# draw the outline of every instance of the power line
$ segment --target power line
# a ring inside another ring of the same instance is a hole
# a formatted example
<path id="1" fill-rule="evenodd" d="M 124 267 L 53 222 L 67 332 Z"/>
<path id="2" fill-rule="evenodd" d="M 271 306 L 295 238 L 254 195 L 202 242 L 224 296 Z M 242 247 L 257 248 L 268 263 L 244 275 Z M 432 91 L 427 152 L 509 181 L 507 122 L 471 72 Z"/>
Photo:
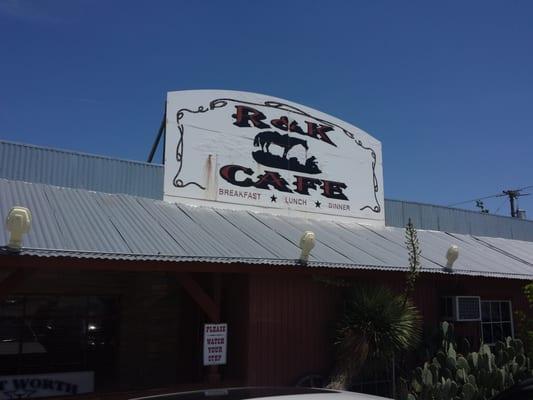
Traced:
<path id="1" fill-rule="evenodd" d="M 450 204 L 446 207 L 451 207 L 463 204 L 470 203 L 474 202 L 478 200 L 483 200 L 491 198 L 500 197 L 502 197 L 506 195 L 504 194 L 495 194 L 497 195 L 493 195 L 482 197 L 478 197 L 473 199 L 460 202 L 451 204 Z"/>
<path id="2" fill-rule="evenodd" d="M 456 203 L 450 204 L 446 207 L 452 207 L 464 204 L 471 203 L 472 203 L 476 201 L 482 200 L 499 197 L 508 196 L 508 194 L 506 193 L 500 193 L 502 194 L 498 194 L 482 197 L 480 197 L 460 202 Z M 533 188 L 533 185 L 529 185 L 513 191 L 516 192 L 520 192 L 520 191 L 528 189 Z"/>
<path id="3" fill-rule="evenodd" d="M 497 214 L 501 208 L 507 201 L 507 199 L 504 199 L 503 201 L 498 207 L 494 213 L 495 214 Z"/>

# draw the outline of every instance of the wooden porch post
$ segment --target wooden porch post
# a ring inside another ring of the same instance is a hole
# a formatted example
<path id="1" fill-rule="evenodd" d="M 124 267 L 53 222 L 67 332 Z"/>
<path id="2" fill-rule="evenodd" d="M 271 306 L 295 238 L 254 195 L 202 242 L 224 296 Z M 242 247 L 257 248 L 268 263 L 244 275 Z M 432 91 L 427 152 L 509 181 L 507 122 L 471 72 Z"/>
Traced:
<path id="1" fill-rule="evenodd" d="M 221 318 L 220 315 L 221 289 L 221 277 L 219 273 L 213 274 L 213 298 L 210 297 L 203 289 L 192 277 L 189 273 L 178 273 L 177 276 L 178 280 L 187 293 L 189 294 L 201 309 L 208 317 L 209 322 L 214 323 L 219 323 Z M 216 384 L 220 383 L 220 374 L 217 366 L 213 365 L 209 367 L 208 380 L 208 384 Z"/>
<path id="2" fill-rule="evenodd" d="M 214 301 L 217 306 L 218 315 L 216 320 L 210 322 L 217 323 L 221 322 L 220 319 L 221 289 L 221 278 L 219 273 L 215 273 L 213 276 L 213 293 Z M 219 369 L 217 365 L 211 365 L 209 368 L 208 383 L 213 384 L 219 384 L 221 380 Z"/>

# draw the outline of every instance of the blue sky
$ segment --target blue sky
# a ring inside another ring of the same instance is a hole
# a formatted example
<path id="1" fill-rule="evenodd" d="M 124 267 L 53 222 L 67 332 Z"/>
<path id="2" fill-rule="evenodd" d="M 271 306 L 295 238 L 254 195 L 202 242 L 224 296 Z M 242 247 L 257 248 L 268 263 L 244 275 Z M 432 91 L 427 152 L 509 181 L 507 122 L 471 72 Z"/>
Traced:
<path id="1" fill-rule="evenodd" d="M 162 116 L 165 93 L 170 90 L 215 88 L 252 91 L 281 97 L 325 111 L 364 129 L 383 143 L 385 197 L 446 205 L 533 184 L 533 1 L 320 1 L 220 1 L 0 0 L 0 138 L 16 141 L 138 160 L 145 160 Z M 491 212 L 508 213 L 508 206 L 503 197 L 484 201 Z M 521 199 L 520 204 L 533 218 L 533 195 Z"/>

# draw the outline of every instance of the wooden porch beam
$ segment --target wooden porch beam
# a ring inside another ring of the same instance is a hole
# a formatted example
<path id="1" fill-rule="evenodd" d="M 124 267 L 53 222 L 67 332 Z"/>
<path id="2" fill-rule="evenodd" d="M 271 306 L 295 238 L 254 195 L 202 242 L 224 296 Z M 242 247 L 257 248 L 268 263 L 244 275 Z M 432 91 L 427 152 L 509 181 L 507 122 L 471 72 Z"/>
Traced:
<path id="1" fill-rule="evenodd" d="M 203 289 L 192 277 L 189 273 L 184 272 L 182 273 L 177 273 L 176 275 L 179 282 L 185 290 L 205 313 L 211 322 L 215 323 L 220 321 L 220 307 Z"/>

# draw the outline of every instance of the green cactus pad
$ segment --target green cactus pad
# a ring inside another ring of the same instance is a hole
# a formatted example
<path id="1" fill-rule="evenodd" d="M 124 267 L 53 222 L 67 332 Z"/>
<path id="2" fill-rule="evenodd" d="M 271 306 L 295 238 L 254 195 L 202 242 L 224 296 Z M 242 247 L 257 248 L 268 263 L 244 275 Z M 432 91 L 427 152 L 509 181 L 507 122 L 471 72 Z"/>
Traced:
<path id="1" fill-rule="evenodd" d="M 464 357 L 460 356 L 457 359 L 457 368 L 461 368 L 465 370 L 468 373 L 470 369 L 470 367 L 467 360 Z"/>
<path id="2" fill-rule="evenodd" d="M 463 396 L 462 395 L 463 400 L 473 400 L 477 395 L 477 389 L 472 385 L 470 383 L 466 383 L 462 388 L 462 392 Z"/>

